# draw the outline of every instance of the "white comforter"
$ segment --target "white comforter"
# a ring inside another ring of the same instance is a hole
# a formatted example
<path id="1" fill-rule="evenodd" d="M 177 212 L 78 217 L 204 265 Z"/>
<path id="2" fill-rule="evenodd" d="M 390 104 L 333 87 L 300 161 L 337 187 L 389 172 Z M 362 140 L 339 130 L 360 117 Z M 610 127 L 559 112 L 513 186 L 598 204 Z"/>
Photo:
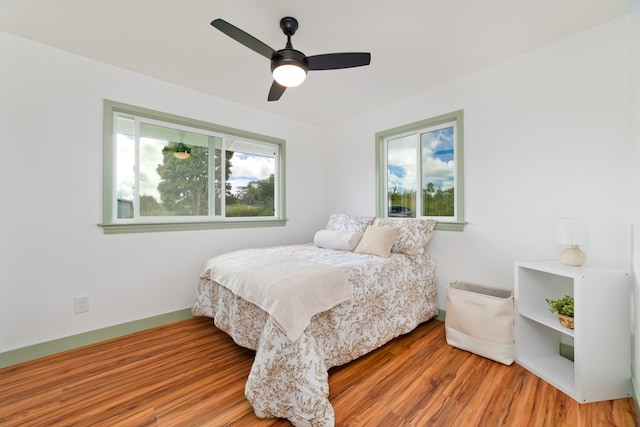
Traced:
<path id="1" fill-rule="evenodd" d="M 433 264 L 428 256 L 424 255 L 413 261 L 403 255 L 394 253 L 388 259 L 320 248 L 309 245 L 295 245 L 268 249 L 273 253 L 286 255 L 341 268 L 350 282 L 352 298 L 314 316 L 308 326 L 295 342 L 288 338 L 274 319 L 255 305 L 235 295 L 226 288 L 207 278 L 200 279 L 192 310 L 193 314 L 213 317 L 215 325 L 229 334 L 239 345 L 256 350 L 256 356 L 244 390 L 258 417 L 280 417 L 289 419 L 295 426 L 334 426 L 334 411 L 328 399 L 328 369 L 351 361 L 377 348 L 397 336 L 412 331 L 418 324 L 437 316 L 436 289 Z"/>
<path id="2" fill-rule="evenodd" d="M 331 308 L 340 303 L 350 299 L 350 287 L 344 272 L 337 267 L 281 254 L 265 249 L 248 249 L 229 253 L 210 259 L 200 269 L 200 279 L 208 279 L 222 285 L 236 295 L 256 305 L 269 314 L 292 342 L 297 340 L 309 324 L 314 315 Z"/>

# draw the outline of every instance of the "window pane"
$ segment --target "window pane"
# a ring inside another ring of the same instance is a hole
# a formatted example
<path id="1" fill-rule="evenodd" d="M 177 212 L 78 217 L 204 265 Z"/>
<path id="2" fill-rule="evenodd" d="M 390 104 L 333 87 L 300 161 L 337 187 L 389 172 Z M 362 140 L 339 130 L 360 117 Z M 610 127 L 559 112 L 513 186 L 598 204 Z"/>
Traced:
<path id="1" fill-rule="evenodd" d="M 140 123 L 140 216 L 199 216 L 208 215 L 209 173 L 209 159 L 208 136 L 147 123 Z"/>
<path id="2" fill-rule="evenodd" d="M 378 216 L 396 216 L 425 217 L 437 219 L 436 230 L 464 231 L 464 208 L 463 109 L 453 112 L 393 128 L 376 133 L 376 212 Z"/>
<path id="3" fill-rule="evenodd" d="M 227 148 L 228 167 L 226 201 L 226 208 L 225 213 L 227 217 L 247 217 L 266 216 L 273 217 L 275 213 L 275 158 L 277 147 L 267 144 L 261 144 L 244 141 L 233 141 Z"/>
<path id="4" fill-rule="evenodd" d="M 170 231 L 282 226 L 286 224 L 286 212 L 284 188 L 285 176 L 285 140 L 230 128 L 111 101 L 104 100 L 105 131 L 104 135 L 103 190 L 103 227 L 106 234 L 157 231 Z"/>
<path id="5" fill-rule="evenodd" d="M 454 147 L 454 126 L 447 127 L 420 134 L 421 148 L 421 168 L 422 210 L 422 216 L 454 216 L 455 212 L 454 181 L 455 174 Z"/>
<path id="6" fill-rule="evenodd" d="M 388 192 L 387 196 L 388 216 L 409 217 L 415 217 L 417 180 L 416 163 L 416 139 L 415 135 L 408 135 L 408 136 L 387 140 L 387 186 Z"/>
<path id="7" fill-rule="evenodd" d="M 222 139 L 218 138 L 210 137 L 210 147 L 213 147 L 214 153 L 214 158 L 210 159 L 210 163 L 213 159 L 213 165 L 212 169 L 214 170 L 215 178 L 213 182 L 213 192 L 215 196 L 209 200 L 214 205 L 210 207 L 210 212 L 217 216 L 222 215 L 222 201 L 223 193 L 222 186 L 223 182 L 222 177 L 222 153 L 221 145 Z M 209 186 L 211 187 L 212 183 L 210 181 Z M 226 180 L 227 175 L 225 175 Z"/>
<path id="8" fill-rule="evenodd" d="M 135 174 L 135 142 L 134 119 L 119 117 L 117 119 L 116 150 L 116 182 L 117 216 L 118 219 L 129 219 L 134 217 L 134 196 Z"/>

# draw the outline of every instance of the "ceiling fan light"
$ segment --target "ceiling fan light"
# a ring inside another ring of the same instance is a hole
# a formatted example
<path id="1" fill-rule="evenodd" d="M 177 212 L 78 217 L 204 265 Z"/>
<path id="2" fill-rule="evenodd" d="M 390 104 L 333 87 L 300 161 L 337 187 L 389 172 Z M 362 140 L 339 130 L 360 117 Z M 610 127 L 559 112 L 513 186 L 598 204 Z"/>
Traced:
<path id="1" fill-rule="evenodd" d="M 174 157 L 175 157 L 182 160 L 186 159 L 190 157 L 190 153 L 186 152 L 181 152 L 178 151 L 174 152 Z"/>
<path id="2" fill-rule="evenodd" d="M 305 80 L 306 76 L 306 71 L 302 68 L 296 65 L 290 64 L 284 64 L 276 67 L 273 71 L 273 76 L 275 81 L 279 84 L 286 87 L 294 87 L 299 85 Z"/>

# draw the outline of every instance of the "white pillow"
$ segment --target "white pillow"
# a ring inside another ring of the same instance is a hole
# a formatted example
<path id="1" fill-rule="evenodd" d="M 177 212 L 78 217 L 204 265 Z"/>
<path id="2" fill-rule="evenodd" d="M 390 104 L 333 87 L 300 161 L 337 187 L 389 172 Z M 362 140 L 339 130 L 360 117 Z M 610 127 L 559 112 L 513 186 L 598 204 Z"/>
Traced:
<path id="1" fill-rule="evenodd" d="M 360 242 L 354 252 L 360 254 L 366 254 L 379 256 L 385 258 L 390 256 L 391 249 L 397 237 L 400 232 L 400 228 L 383 226 L 368 226 Z"/>
<path id="2" fill-rule="evenodd" d="M 356 248 L 362 237 L 363 233 L 353 232 L 348 232 L 332 230 L 319 230 L 314 237 L 314 245 L 320 247 L 330 249 L 345 251 L 352 251 Z"/>

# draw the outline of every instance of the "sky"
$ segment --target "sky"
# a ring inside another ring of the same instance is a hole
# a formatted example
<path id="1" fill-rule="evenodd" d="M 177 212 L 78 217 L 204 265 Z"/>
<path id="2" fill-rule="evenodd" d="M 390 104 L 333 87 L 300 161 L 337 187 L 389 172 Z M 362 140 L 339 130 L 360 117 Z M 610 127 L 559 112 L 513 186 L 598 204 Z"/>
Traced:
<path id="1" fill-rule="evenodd" d="M 427 183 L 432 182 L 438 188 L 445 190 L 453 187 L 455 166 L 454 161 L 454 154 L 453 127 L 446 127 L 421 134 L 423 188 Z M 415 190 L 417 185 L 417 168 L 416 135 L 409 135 L 394 139 L 388 141 L 388 189 L 396 188 L 401 193 L 405 190 Z"/>
<path id="2" fill-rule="evenodd" d="M 229 181 L 232 186 L 232 191 L 235 195 L 239 187 L 246 187 L 249 182 L 267 179 L 270 175 L 275 173 L 275 159 L 263 156 L 249 155 L 242 153 L 235 152 L 231 160 L 232 167 Z"/>

